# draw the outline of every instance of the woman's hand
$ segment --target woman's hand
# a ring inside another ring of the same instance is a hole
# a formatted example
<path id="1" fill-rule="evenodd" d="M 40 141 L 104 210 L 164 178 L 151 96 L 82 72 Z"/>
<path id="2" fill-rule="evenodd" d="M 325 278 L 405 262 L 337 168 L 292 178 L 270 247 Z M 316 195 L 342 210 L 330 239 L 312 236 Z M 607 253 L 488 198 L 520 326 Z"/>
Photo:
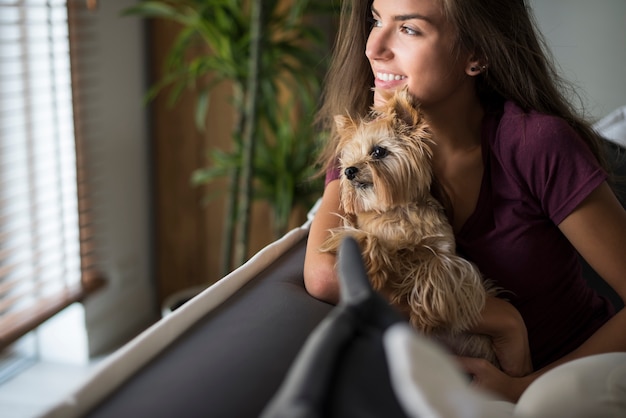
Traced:
<path id="1" fill-rule="evenodd" d="M 520 313 L 509 303 L 497 297 L 488 297 L 482 313 L 482 320 L 470 331 L 477 333 L 489 335 L 492 339 L 494 349 L 502 370 L 500 370 L 485 359 L 465 357 L 458 357 L 461 367 L 472 376 L 472 385 L 502 397 L 507 400 L 516 402 L 532 379 L 529 375 L 533 370 L 531 357 L 526 327 Z"/>
<path id="2" fill-rule="evenodd" d="M 472 380 L 471 385 L 482 390 L 486 391 L 501 397 L 509 401 L 516 403 L 521 395 L 532 380 L 530 376 L 524 377 L 513 377 L 508 375 L 494 366 L 486 360 L 477 358 L 459 357 L 458 360 L 464 370 L 472 376 Z"/>
<path id="3" fill-rule="evenodd" d="M 526 326 L 519 312 L 509 303 L 499 298 L 493 297 L 488 297 L 484 308 L 481 322 L 470 331 L 488 335 L 492 338 L 495 353 L 505 374 L 514 377 L 527 376 L 533 369 Z"/>

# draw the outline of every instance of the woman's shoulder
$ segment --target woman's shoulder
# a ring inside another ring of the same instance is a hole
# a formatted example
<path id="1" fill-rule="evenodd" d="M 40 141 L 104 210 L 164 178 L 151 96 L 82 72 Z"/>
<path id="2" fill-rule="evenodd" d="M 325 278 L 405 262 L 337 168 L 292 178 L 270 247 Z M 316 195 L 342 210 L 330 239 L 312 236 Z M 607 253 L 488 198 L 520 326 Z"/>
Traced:
<path id="1" fill-rule="evenodd" d="M 493 156 L 509 167 L 523 170 L 527 170 L 537 166 L 543 166 L 551 160 L 553 164 L 556 160 L 567 159 L 573 156 L 587 160 L 594 158 L 581 136 L 563 118 L 538 112 L 533 110 L 527 111 L 511 101 L 505 102 L 501 110 L 492 123 L 488 134 L 489 148 Z"/>
<path id="2" fill-rule="evenodd" d="M 566 120 L 558 116 L 546 114 L 533 110 L 524 110 L 514 102 L 508 101 L 504 105 L 498 128 L 498 141 L 501 146 L 513 147 L 521 151 L 546 151 L 552 149 L 563 151 L 572 143 L 583 144 L 582 139 Z"/>
<path id="3" fill-rule="evenodd" d="M 508 101 L 502 109 L 499 120 L 494 124 L 490 134 L 489 147 L 492 170 L 496 170 L 540 199 L 553 199 L 555 208 L 581 190 L 581 185 L 590 184 L 605 177 L 602 169 L 590 149 L 579 134 L 563 118 L 534 111 L 527 111 Z"/>
<path id="4" fill-rule="evenodd" d="M 598 165 L 597 161 L 590 149 L 575 129 L 563 118 L 531 110 L 526 110 L 511 101 L 505 102 L 489 133 L 489 149 L 491 154 L 508 172 L 526 176 L 536 176 L 538 172 L 544 172 L 566 167 L 574 169 L 573 165 Z"/>

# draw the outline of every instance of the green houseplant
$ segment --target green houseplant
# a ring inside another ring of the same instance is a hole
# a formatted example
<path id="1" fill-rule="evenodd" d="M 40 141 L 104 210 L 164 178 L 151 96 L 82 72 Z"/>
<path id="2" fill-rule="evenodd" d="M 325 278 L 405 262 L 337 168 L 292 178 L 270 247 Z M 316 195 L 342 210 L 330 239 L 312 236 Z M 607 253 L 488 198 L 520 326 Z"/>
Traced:
<path id="1" fill-rule="evenodd" d="M 166 74 L 148 93 L 149 100 L 166 87 L 172 87 L 170 99 L 173 104 L 184 89 L 193 88 L 198 96 L 195 119 L 198 127 L 203 130 L 212 90 L 219 83 L 228 81 L 232 87 L 232 101 L 236 115 L 232 131 L 232 149 L 210 151 L 210 164 L 195 171 L 192 177 L 193 184 L 201 185 L 221 177 L 228 177 L 222 265 L 223 275 L 245 261 L 248 240 L 250 200 L 254 198 L 266 200 L 272 209 L 274 234 L 278 237 L 285 232 L 290 213 L 298 203 L 309 207 L 321 190 L 319 182 L 310 182 L 319 133 L 314 130 L 313 123 L 321 78 L 325 71 L 326 39 L 314 22 L 315 16 L 329 16 L 332 9 L 328 0 L 309 1 L 285 0 L 145 0 L 125 11 L 126 15 L 165 19 L 177 22 L 181 30 L 168 56 Z M 205 47 L 206 53 L 191 53 L 199 47 Z"/>

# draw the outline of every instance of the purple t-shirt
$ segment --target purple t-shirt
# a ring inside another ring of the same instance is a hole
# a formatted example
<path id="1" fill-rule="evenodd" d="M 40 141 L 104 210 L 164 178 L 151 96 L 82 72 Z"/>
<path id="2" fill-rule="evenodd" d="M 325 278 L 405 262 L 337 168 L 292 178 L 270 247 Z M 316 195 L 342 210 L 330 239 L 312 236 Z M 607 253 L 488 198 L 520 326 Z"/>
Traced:
<path id="1" fill-rule="evenodd" d="M 526 113 L 513 103 L 506 102 L 503 111 L 486 115 L 483 125 L 483 140 L 482 147 L 484 171 L 480 193 L 475 211 L 456 235 L 458 252 L 476 263 L 484 276 L 510 292 L 503 294 L 520 312 L 527 326 L 534 367 L 538 369 L 561 357 L 576 348 L 608 320 L 613 313 L 612 305 L 587 286 L 582 276 L 577 252 L 557 227 L 586 197 L 606 179 L 606 174 L 596 161 L 587 146 L 566 122 L 559 118 L 535 113 Z M 339 177 L 339 171 L 327 172 L 327 182 Z"/>

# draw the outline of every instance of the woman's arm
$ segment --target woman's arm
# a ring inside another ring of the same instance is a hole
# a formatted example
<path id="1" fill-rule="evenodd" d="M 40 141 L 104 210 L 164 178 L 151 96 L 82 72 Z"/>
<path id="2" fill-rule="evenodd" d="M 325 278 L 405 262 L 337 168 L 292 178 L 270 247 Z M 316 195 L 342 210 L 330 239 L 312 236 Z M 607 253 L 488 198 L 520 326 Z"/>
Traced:
<path id="1" fill-rule="evenodd" d="M 336 257 L 327 253 L 322 253 L 318 250 L 329 234 L 329 229 L 339 226 L 341 222 L 340 214 L 339 185 L 339 180 L 335 180 L 328 183 L 325 188 L 321 204 L 312 222 L 309 233 L 304 264 L 304 281 L 307 291 L 314 297 L 330 303 L 339 303 L 339 287 L 335 270 Z"/>
<path id="2" fill-rule="evenodd" d="M 570 215 L 558 226 L 594 270 L 614 289 L 624 302 L 626 301 L 626 211 L 621 205 L 608 185 L 603 183 Z M 622 309 L 586 342 L 559 362 L 560 363 L 593 354 L 616 351 L 626 351 L 626 310 Z"/>
<path id="3" fill-rule="evenodd" d="M 619 295 L 626 302 L 626 258 L 623 253 L 626 246 L 626 212 L 617 199 L 607 183 L 603 183 L 580 204 L 558 227 L 585 259 Z M 626 309 L 622 309 L 577 349 L 555 362 L 524 377 L 514 378 L 503 373 L 480 359 L 461 358 L 461 362 L 466 371 L 475 376 L 474 384 L 502 395 L 509 400 L 517 401 L 523 392 L 534 380 L 556 366 L 575 359 L 595 354 L 614 352 L 626 352 Z"/>

